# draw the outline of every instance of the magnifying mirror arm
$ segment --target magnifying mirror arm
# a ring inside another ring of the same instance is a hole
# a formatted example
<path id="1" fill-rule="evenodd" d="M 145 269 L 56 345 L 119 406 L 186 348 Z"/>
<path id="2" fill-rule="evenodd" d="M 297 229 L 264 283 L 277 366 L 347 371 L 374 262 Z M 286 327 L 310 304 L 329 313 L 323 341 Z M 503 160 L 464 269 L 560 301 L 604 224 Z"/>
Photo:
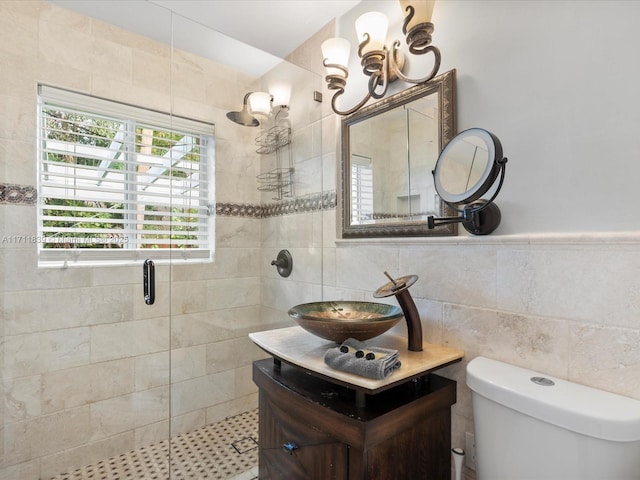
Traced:
<path id="1" fill-rule="evenodd" d="M 395 76 L 404 82 L 416 84 L 423 83 L 428 81 L 435 77 L 440 67 L 441 59 L 441 55 L 439 49 L 436 47 L 431 45 L 422 49 L 420 52 L 412 51 L 412 53 L 425 54 L 431 52 L 434 54 L 434 65 L 432 71 L 427 76 L 416 79 L 412 79 L 406 76 L 402 72 L 402 66 L 397 63 L 395 59 L 400 57 L 398 49 L 400 45 L 400 41 L 395 41 L 392 48 L 392 54 L 388 56 L 389 69 L 391 78 Z"/>
<path id="2" fill-rule="evenodd" d="M 439 217 L 429 216 L 427 220 L 429 229 L 432 229 L 439 225 L 458 223 L 465 221 L 463 217 L 459 216 L 445 217 Z"/>

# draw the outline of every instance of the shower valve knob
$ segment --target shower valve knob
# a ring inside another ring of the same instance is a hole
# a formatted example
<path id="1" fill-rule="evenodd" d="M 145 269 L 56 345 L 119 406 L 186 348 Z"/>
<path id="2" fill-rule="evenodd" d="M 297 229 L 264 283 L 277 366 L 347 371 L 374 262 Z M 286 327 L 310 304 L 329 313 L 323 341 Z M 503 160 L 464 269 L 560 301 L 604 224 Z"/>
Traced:
<path id="1" fill-rule="evenodd" d="M 291 255 L 288 250 L 281 250 L 278 254 L 276 259 L 271 262 L 271 266 L 276 266 L 279 274 L 283 277 L 287 277 L 291 274 L 293 266 L 293 260 Z"/>

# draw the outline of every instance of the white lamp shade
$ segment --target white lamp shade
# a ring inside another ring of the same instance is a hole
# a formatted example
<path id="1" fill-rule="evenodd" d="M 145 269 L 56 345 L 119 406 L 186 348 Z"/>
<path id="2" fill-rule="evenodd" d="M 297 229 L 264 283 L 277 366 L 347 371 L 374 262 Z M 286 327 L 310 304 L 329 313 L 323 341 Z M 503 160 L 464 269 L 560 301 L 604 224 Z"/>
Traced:
<path id="1" fill-rule="evenodd" d="M 273 99 L 272 103 L 274 107 L 279 106 L 290 106 L 291 89 L 291 85 L 281 82 L 272 84 L 269 88 L 269 92 L 271 93 Z"/>
<path id="2" fill-rule="evenodd" d="M 336 64 L 347 68 L 349 59 L 351 46 L 347 39 L 336 37 L 327 40 L 322 43 L 321 46 L 323 57 L 328 64 Z M 336 75 L 345 76 L 344 72 L 334 67 L 327 67 L 327 75 Z"/>
<path id="3" fill-rule="evenodd" d="M 261 115 L 268 116 L 271 111 L 271 102 L 272 98 L 270 94 L 265 92 L 254 92 L 249 96 L 248 103 L 248 110 L 251 115 Z"/>
<path id="4" fill-rule="evenodd" d="M 413 18 L 407 26 L 407 30 L 409 30 L 416 25 L 422 23 L 431 22 L 432 15 L 435 3 L 435 0 L 399 0 L 402 11 L 403 19 L 407 14 L 407 8 L 410 4 L 416 10 Z"/>
<path id="5" fill-rule="evenodd" d="M 369 42 L 362 50 L 362 55 L 373 50 L 381 50 L 384 48 L 388 25 L 388 20 L 385 14 L 378 12 L 369 12 L 360 16 L 355 23 L 356 32 L 360 43 L 364 40 L 367 33 L 369 36 Z"/>

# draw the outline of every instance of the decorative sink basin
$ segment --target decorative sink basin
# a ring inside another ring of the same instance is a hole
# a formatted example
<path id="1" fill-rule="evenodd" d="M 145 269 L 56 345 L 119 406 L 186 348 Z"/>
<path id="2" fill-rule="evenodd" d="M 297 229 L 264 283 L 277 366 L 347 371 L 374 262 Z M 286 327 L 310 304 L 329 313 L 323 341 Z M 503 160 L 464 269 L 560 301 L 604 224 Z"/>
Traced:
<path id="1" fill-rule="evenodd" d="M 397 323 L 403 318 L 403 311 L 398 307 L 381 303 L 358 301 L 327 301 L 323 302 L 315 302 L 297 305 L 291 308 L 288 313 L 302 328 L 319 337 L 340 343 L 349 338 L 354 338 L 358 340 L 366 340 L 377 336 L 385 332 Z"/>

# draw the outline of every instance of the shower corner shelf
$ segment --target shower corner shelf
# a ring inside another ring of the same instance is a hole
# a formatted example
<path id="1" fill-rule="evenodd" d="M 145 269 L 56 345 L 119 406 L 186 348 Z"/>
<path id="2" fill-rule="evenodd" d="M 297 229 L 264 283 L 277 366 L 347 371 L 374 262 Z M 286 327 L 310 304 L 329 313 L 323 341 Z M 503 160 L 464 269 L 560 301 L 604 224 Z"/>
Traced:
<path id="1" fill-rule="evenodd" d="M 293 168 L 277 168 L 270 171 L 257 175 L 258 185 L 258 190 L 263 191 L 277 191 L 280 189 L 284 190 L 286 188 L 292 186 L 292 182 Z M 281 196 L 292 196 L 283 191 Z"/>
<path id="2" fill-rule="evenodd" d="M 255 139 L 255 143 L 260 147 L 255 151 L 259 154 L 270 154 L 287 145 L 291 142 L 291 129 L 286 126 L 274 126 Z"/>
<path id="3" fill-rule="evenodd" d="M 293 176 L 294 170 L 293 166 L 292 151 L 290 145 L 288 151 L 288 168 L 282 167 L 281 153 L 281 149 L 286 146 L 291 144 L 291 128 L 288 126 L 273 126 L 267 130 L 254 141 L 258 146 L 257 153 L 263 155 L 276 153 L 275 168 L 269 171 L 257 175 L 258 187 L 258 191 L 267 191 L 276 193 L 272 200 L 281 200 L 286 197 L 293 197 Z"/>

